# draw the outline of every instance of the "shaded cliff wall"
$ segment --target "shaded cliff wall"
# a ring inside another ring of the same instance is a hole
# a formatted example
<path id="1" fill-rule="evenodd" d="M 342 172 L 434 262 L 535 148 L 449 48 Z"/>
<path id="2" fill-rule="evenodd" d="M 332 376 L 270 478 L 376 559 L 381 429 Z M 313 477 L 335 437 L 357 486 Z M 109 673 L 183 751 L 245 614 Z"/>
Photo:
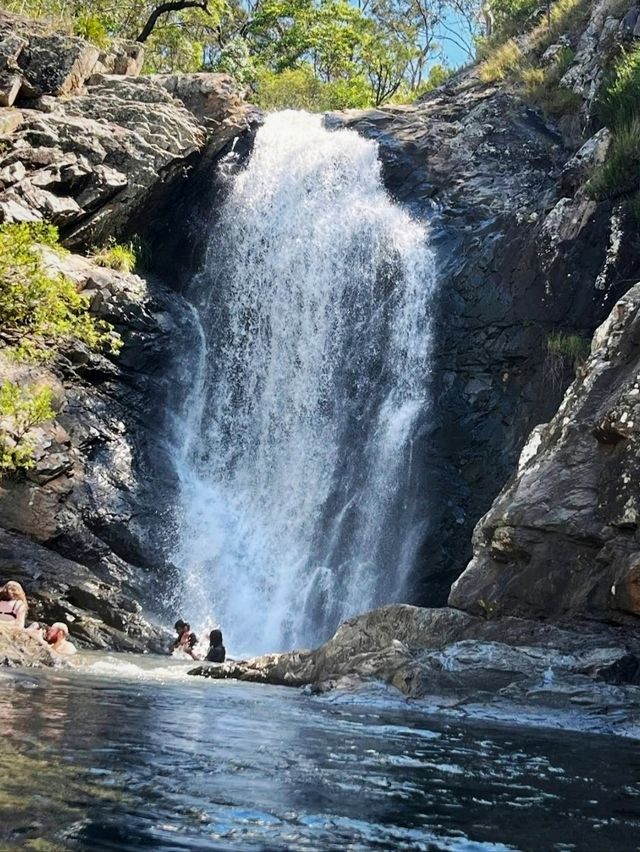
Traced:
<path id="1" fill-rule="evenodd" d="M 593 117 L 596 96 L 604 75 L 603 51 L 611 52 L 612 39 L 619 47 L 630 40 L 625 7 L 609 2 L 595 3 L 581 30 L 570 35 L 577 52 L 567 75 L 582 106 L 571 122 L 548 120 L 507 83 L 483 84 L 476 68 L 461 74 L 415 105 L 329 116 L 330 123 L 352 127 L 379 141 L 389 192 L 431 222 L 433 244 L 437 249 L 440 284 L 436 350 L 428 377 L 436 397 L 435 429 L 423 435 L 413 455 L 423 463 L 415 472 L 424 481 L 424 514 L 431 520 L 421 563 L 416 570 L 414 602 L 431 605 L 445 602 L 450 584 L 465 567 L 471 555 L 471 531 L 515 469 L 518 456 L 533 426 L 551 418 L 575 372 L 574 358 L 553 353 L 553 342 L 573 334 L 585 349 L 596 327 L 640 273 L 638 228 L 623 203 L 591 201 L 584 187 L 594 165 L 605 156 L 608 139 Z M 606 39 L 600 35 L 606 19 Z"/>

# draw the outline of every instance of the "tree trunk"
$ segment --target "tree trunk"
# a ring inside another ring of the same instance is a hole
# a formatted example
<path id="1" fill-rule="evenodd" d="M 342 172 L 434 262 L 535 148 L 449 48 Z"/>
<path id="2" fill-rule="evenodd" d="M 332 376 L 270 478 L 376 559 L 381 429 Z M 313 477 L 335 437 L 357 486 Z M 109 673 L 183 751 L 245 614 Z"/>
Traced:
<path id="1" fill-rule="evenodd" d="M 158 20 L 162 15 L 167 14 L 173 11 L 179 11 L 188 8 L 199 8 L 209 14 L 208 5 L 208 0 L 168 0 L 168 2 L 163 3 L 154 9 L 150 15 L 144 27 L 136 39 L 137 42 L 143 43 L 147 40 L 154 28 Z"/>

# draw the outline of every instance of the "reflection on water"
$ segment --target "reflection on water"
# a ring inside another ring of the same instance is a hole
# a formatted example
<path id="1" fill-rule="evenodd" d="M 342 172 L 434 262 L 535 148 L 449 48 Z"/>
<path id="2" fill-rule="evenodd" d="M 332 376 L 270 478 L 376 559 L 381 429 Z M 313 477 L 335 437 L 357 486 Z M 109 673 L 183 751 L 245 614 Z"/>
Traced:
<path id="1" fill-rule="evenodd" d="M 186 678 L 184 663 L 161 669 L 150 664 L 142 672 L 139 657 L 127 662 L 93 658 L 78 672 L 0 675 L 0 847 L 42 850 L 326 850 L 487 850 L 628 850 L 638 848 L 640 817 L 640 745 L 611 738 L 434 722 L 406 709 L 336 705 L 281 688 Z"/>

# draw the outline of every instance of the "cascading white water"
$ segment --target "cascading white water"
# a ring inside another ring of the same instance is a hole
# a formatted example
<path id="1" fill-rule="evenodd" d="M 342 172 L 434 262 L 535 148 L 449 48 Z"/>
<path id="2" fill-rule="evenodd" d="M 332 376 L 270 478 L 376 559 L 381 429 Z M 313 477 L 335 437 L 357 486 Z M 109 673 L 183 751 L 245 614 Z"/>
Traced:
<path id="1" fill-rule="evenodd" d="M 435 275 L 427 228 L 390 200 L 383 188 L 376 144 L 349 130 L 327 131 L 320 116 L 290 111 L 270 115 L 257 134 L 248 165 L 234 177 L 209 241 L 206 266 L 189 291 L 201 331 L 199 350 L 188 353 L 194 386 L 179 419 L 181 442 L 175 455 L 182 488 L 180 534 L 174 559 L 185 581 L 185 612 L 195 624 L 213 618 L 222 625 L 227 646 L 237 653 L 299 647 L 327 637 L 341 619 L 379 604 L 401 599 L 420 541 L 420 524 L 405 503 L 414 433 L 428 410 L 430 311 Z"/>

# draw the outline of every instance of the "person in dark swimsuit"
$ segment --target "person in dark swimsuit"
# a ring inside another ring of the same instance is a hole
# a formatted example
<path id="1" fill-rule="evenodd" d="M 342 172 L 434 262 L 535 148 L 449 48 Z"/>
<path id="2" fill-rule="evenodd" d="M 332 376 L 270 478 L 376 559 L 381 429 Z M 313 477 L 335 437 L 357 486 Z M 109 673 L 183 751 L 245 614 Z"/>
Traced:
<path id="1" fill-rule="evenodd" d="M 197 636 L 191 631 L 190 624 L 182 620 L 178 620 L 173 627 L 178 635 L 170 647 L 169 652 L 170 654 L 177 650 L 182 651 L 195 660 L 199 660 L 199 657 L 195 654 L 194 648 L 197 643 Z"/>
<path id="2" fill-rule="evenodd" d="M 20 628 L 25 628 L 25 624 L 28 610 L 27 598 L 21 585 L 15 581 L 9 581 L 5 585 L 0 587 L 0 622 L 11 624 Z"/>
<path id="3" fill-rule="evenodd" d="M 207 662 L 221 663 L 225 662 L 226 650 L 223 644 L 222 632 L 218 629 L 214 629 L 210 633 L 209 639 L 210 645 L 208 652 L 205 658 Z"/>

